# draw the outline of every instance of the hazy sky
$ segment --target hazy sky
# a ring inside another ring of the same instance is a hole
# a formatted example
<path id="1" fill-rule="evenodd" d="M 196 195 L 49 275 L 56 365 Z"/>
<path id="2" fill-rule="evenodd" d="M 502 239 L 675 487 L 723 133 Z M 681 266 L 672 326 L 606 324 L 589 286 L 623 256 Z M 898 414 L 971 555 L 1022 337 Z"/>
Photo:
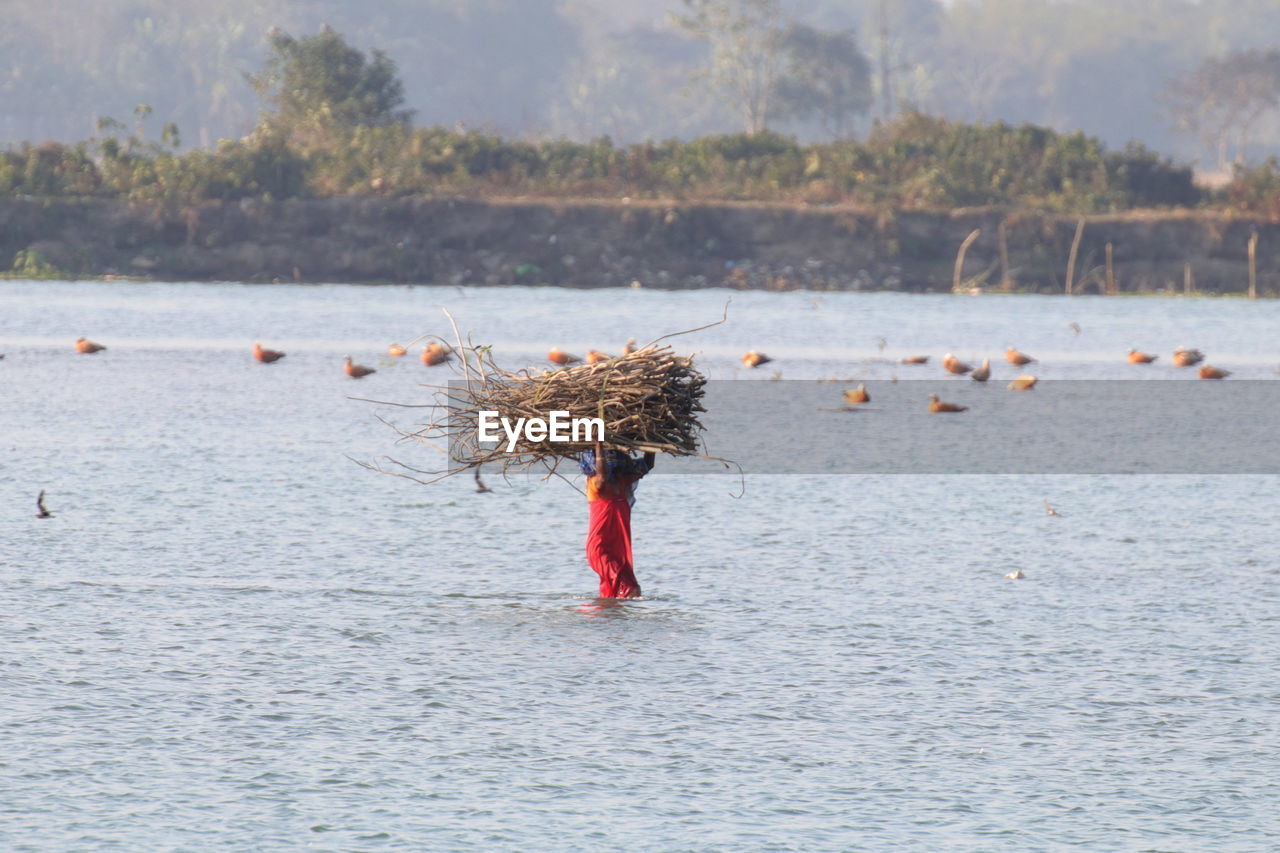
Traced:
<path id="1" fill-rule="evenodd" d="M 129 122 L 138 103 L 154 106 L 153 130 L 172 120 L 188 144 L 211 144 L 219 138 L 243 135 L 255 121 L 262 104 L 244 81 L 266 59 L 265 33 L 273 24 L 303 36 L 328 23 L 360 49 L 381 48 L 397 63 L 418 123 L 452 126 L 456 122 L 506 135 L 584 139 L 606 134 L 620 141 L 734 132 L 742 128 L 741 112 L 729 96 L 703 85 L 708 51 L 667 24 L 670 10 L 683 7 L 680 0 L 363 0 L 54 0 L 0 0 L 0 141 L 84 139 L 103 115 Z M 1193 70 L 1204 58 L 1241 48 L 1280 45 L 1280 0 L 1114 0 L 972 0 L 939 4 L 938 0 L 892 0 L 894 101 L 959 120 L 1027 122 L 1097 135 L 1116 147 L 1135 137 L 1166 153 L 1195 156 L 1198 142 L 1175 134 L 1160 95 L 1169 80 Z M 786 5 L 802 22 L 835 30 L 875 21 L 880 0 L 793 0 Z M 1280 133 L 1271 121 L 1255 135 L 1251 159 L 1275 153 Z M 822 128 L 777 122 L 775 128 L 807 138 L 822 138 Z M 874 23 L 859 32 L 864 53 L 876 53 Z M 864 133 L 871 123 L 868 115 L 857 128 Z"/>

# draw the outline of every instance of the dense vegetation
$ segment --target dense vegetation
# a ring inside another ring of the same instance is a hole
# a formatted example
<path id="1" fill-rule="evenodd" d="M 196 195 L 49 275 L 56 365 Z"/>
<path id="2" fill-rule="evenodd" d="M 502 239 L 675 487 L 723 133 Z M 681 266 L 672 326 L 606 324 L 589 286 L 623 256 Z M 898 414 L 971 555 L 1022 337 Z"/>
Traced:
<path id="1" fill-rule="evenodd" d="M 1191 171 L 1134 142 L 1117 152 L 1081 132 L 1065 134 L 1032 125 L 957 122 L 910 111 L 873 129 L 865 139 L 804 143 L 769 131 L 620 145 L 603 136 L 590 142 L 513 140 L 475 130 L 413 127 L 395 62 L 377 50 L 365 55 L 327 27 L 318 35 L 296 39 L 278 29 L 270 34 L 270 54 L 261 72 L 249 78 L 267 106 L 250 135 L 208 148 L 182 150 L 179 128 L 167 122 L 155 140 L 145 132 L 153 110 L 139 105 L 132 130 L 116 120 L 101 119 L 97 136 L 78 144 L 24 143 L 0 153 L 0 195 L 39 197 L 104 197 L 183 204 L 205 200 L 266 199 L 382 194 L 747 200 L 936 207 L 1011 205 L 1077 212 L 1101 212 L 1165 206 L 1190 206 L 1213 201 L 1193 184 Z M 1254 169 L 1242 169 L 1219 199 L 1244 211 L 1274 215 L 1280 211 L 1280 167 L 1273 161 Z M 848 54 L 851 44 L 837 41 L 832 47 Z"/>
<path id="2" fill-rule="evenodd" d="M 790 138 L 768 133 L 617 146 L 605 137 L 586 144 L 557 140 L 534 143 L 439 128 L 414 129 L 402 123 L 334 129 L 300 143 L 268 126 L 242 140 L 221 142 L 214 151 L 179 151 L 170 144 L 109 135 L 75 145 L 28 143 L 0 153 L 0 194 L 26 196 L 98 196 L 185 203 L 198 200 L 407 193 L 489 196 L 516 195 L 755 200 L 943 206 L 1010 204 L 1078 211 L 1105 211 L 1154 206 L 1191 205 L 1201 200 L 1188 169 L 1171 164 L 1138 145 L 1113 153 L 1083 134 L 1062 135 L 1040 127 L 954 123 L 912 113 L 872 134 L 866 141 L 803 145 Z"/>

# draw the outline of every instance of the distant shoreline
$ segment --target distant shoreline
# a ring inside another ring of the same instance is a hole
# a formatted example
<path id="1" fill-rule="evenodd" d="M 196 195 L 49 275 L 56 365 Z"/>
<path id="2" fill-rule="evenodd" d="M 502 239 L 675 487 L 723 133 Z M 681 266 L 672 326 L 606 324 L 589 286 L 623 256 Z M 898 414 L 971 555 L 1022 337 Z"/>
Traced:
<path id="1" fill-rule="evenodd" d="M 680 289 L 714 287 L 771 290 L 947 292 L 954 288 L 958 249 L 974 231 L 958 280 L 962 291 L 1063 293 L 1079 217 L 989 207 L 951 210 L 883 209 L 777 203 L 505 198 L 493 200 L 374 196 L 268 201 L 211 202 L 171 206 L 107 199 L 0 199 L 0 265 L 11 264 L 10 278 L 73 278 L 315 283 L 489 285 L 505 284 Z M 1073 293 L 1107 292 L 1106 245 L 1112 246 L 1111 293 L 1245 294 L 1249 283 L 1248 242 L 1256 230 L 1257 295 L 1280 296 L 1280 224 L 1207 211 L 1177 209 L 1087 216 L 1075 254 Z"/>

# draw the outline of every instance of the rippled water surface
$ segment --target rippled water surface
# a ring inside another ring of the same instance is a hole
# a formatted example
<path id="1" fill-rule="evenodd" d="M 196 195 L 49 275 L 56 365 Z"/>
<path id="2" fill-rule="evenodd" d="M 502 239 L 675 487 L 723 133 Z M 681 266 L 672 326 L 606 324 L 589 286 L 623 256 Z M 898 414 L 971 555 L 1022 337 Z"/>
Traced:
<path id="1" fill-rule="evenodd" d="M 386 344 L 449 331 L 439 306 L 515 366 L 536 361 L 548 347 L 607 349 L 718 319 L 728 294 L 497 288 L 0 283 L 0 828 L 2 850 L 995 850 L 1264 851 L 1280 845 L 1280 611 L 1275 476 L 776 476 L 736 477 L 656 476 L 642 486 L 635 512 L 637 571 L 647 597 L 618 605 L 599 602 L 582 551 L 584 500 L 563 481 L 498 481 L 483 495 L 464 477 L 427 487 L 366 471 L 350 460 L 413 455 L 378 417 L 409 424 L 415 412 L 353 399 L 422 403 L 436 374 L 411 358 L 390 364 Z M 1273 379 L 1280 360 L 1280 303 L 1213 300 L 748 293 L 734 295 L 728 324 L 677 340 L 716 378 L 747 378 L 736 357 L 754 347 L 778 359 L 751 377 L 936 378 L 943 395 L 961 381 L 893 363 L 908 353 L 996 358 L 1011 343 L 1041 358 L 1045 378 L 1187 378 L 1165 362 L 1174 345 L 1197 346 L 1238 378 Z M 255 338 L 290 354 L 275 366 L 255 364 L 247 352 Z M 340 372 L 346 353 L 379 372 L 357 384 Z M 1150 369 L 1124 363 L 1129 346 L 1164 354 Z M 71 351 L 79 334 L 109 346 L 95 357 Z M 43 487 L 55 519 L 34 519 L 34 496 Z"/>

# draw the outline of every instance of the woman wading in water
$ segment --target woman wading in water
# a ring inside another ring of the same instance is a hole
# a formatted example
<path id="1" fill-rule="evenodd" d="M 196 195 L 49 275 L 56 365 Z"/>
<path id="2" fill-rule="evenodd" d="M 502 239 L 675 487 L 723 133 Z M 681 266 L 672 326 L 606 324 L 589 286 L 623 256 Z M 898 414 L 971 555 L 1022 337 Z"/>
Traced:
<path id="1" fill-rule="evenodd" d="M 603 598 L 632 598 L 640 596 L 640 587 L 634 575 L 630 519 L 636 483 L 655 466 L 655 454 L 651 452 L 638 459 L 616 450 L 605 452 L 598 443 L 594 451 L 583 454 L 579 461 L 581 470 L 587 477 L 586 487 L 589 509 L 589 527 L 586 544 L 586 553 L 591 568 L 600 576 L 599 595 Z"/>

